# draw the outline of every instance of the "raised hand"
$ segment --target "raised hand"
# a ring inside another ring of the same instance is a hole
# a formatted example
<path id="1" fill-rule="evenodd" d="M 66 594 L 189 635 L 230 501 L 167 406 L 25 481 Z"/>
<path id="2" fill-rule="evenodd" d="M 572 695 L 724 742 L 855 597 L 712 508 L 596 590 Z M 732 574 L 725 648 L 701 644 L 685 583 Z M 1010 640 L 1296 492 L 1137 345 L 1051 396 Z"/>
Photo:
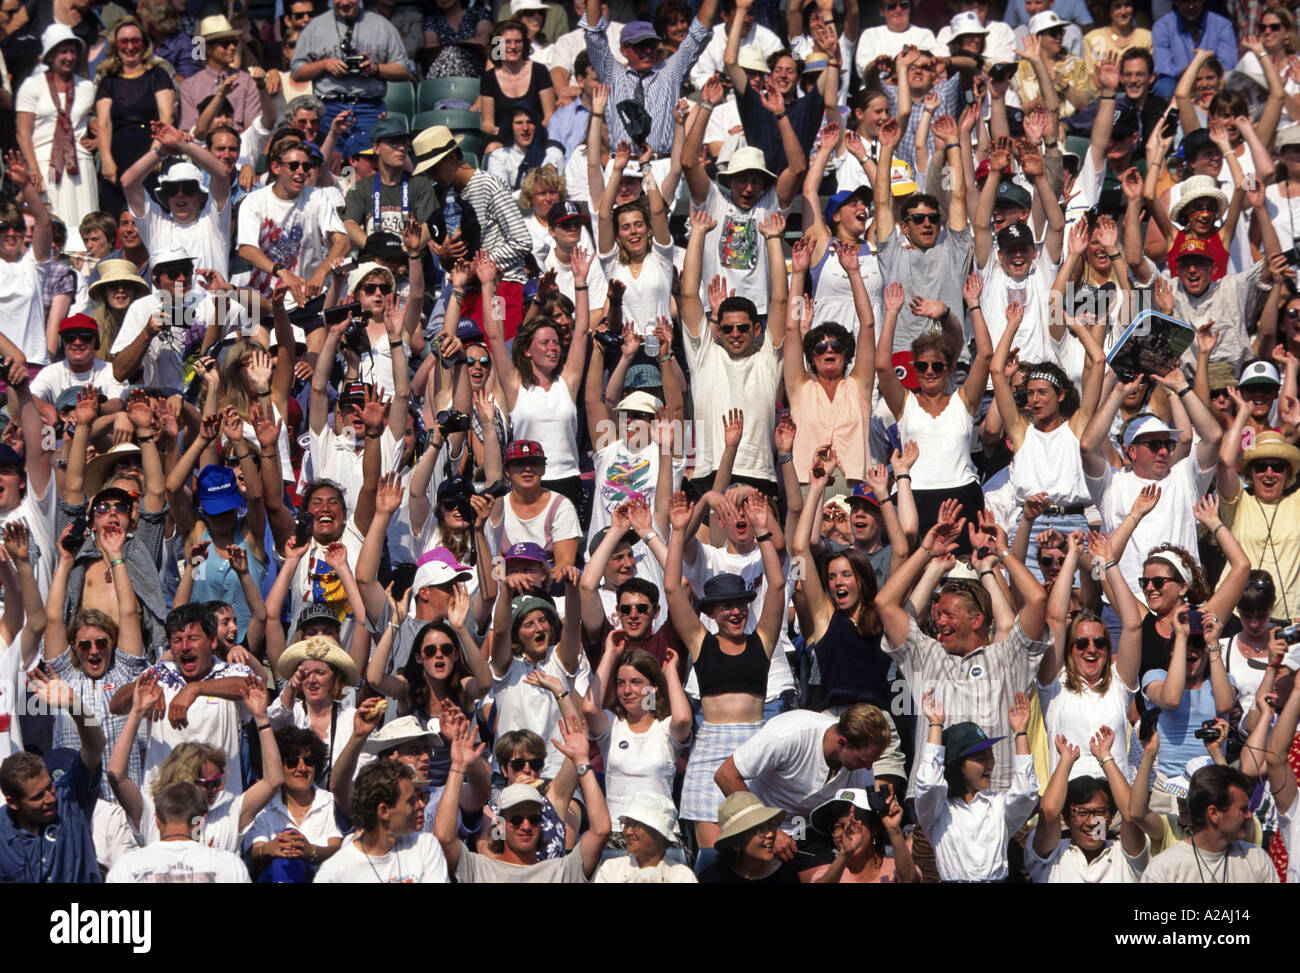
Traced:
<path id="1" fill-rule="evenodd" d="M 557 728 L 563 739 L 559 740 L 552 738 L 551 742 L 557 750 L 578 764 L 586 763 L 590 753 L 590 748 L 585 721 L 578 714 L 562 718 L 557 723 Z"/>
<path id="2" fill-rule="evenodd" d="M 962 290 L 963 300 L 967 306 L 979 306 L 983 287 L 983 279 L 981 275 L 976 273 L 971 273 L 965 279 Z M 901 284 L 894 284 L 899 288 L 901 293 Z"/>
<path id="3" fill-rule="evenodd" d="M 1122 175 L 1120 179 L 1122 191 L 1127 199 L 1133 201 L 1141 201 L 1143 193 L 1143 179 L 1136 167 L 1129 167 Z"/>
<path id="4" fill-rule="evenodd" d="M 27 685 L 30 692 L 52 709 L 69 710 L 83 705 L 75 691 L 58 676 L 41 664 L 27 672 Z"/>
<path id="5" fill-rule="evenodd" d="M 888 148 L 891 152 L 898 145 L 901 138 L 901 127 L 897 118 L 888 118 L 878 126 L 878 140 L 882 148 Z"/>
<path id="6" fill-rule="evenodd" d="M 681 490 L 673 493 L 669 513 L 670 525 L 674 531 L 684 531 L 689 524 L 694 510 L 694 505 Z"/>
<path id="7" fill-rule="evenodd" d="M 957 122 L 949 115 L 938 115 L 933 118 L 931 125 L 931 130 L 937 140 L 945 144 L 956 143 L 958 138 L 958 129 Z"/>
<path id="8" fill-rule="evenodd" d="M 928 318 L 938 321 L 945 317 L 948 312 L 948 308 L 942 301 L 917 295 L 913 299 L 908 308 L 915 316 Z"/>
<path id="9" fill-rule="evenodd" d="M 1054 741 L 1055 747 L 1061 759 L 1072 763 L 1078 759 L 1081 752 L 1079 747 L 1073 744 L 1062 734 L 1056 734 Z"/>
<path id="10" fill-rule="evenodd" d="M 723 414 L 724 447 L 729 448 L 738 448 L 743 436 L 744 424 L 744 417 L 743 410 L 733 408 Z"/>
<path id="11" fill-rule="evenodd" d="M 931 725 L 943 726 L 945 720 L 945 711 L 942 701 L 936 696 L 936 692 L 933 688 L 926 691 L 923 695 L 922 702 L 923 714 Z"/>
<path id="12" fill-rule="evenodd" d="M 1115 738 L 1115 733 L 1111 727 L 1103 725 L 1096 732 L 1089 741 L 1089 748 L 1091 753 L 1098 762 L 1103 761 L 1110 754 Z"/>
<path id="13" fill-rule="evenodd" d="M 890 464 L 896 477 L 908 473 L 920 455 L 919 444 L 914 440 L 908 440 L 903 446 L 902 452 L 896 449 L 891 452 Z"/>
<path id="14" fill-rule="evenodd" d="M 30 545 L 30 536 L 26 523 L 20 520 L 11 520 L 5 525 L 3 539 L 4 548 L 9 557 L 15 564 L 29 561 Z"/>
<path id="15" fill-rule="evenodd" d="M 1030 708 L 1027 696 L 1022 692 L 1016 692 L 1013 704 L 1009 710 L 1009 724 L 1014 733 L 1019 733 L 1027 730 L 1030 716 Z"/>
<path id="16" fill-rule="evenodd" d="M 779 454 L 788 454 L 792 452 L 797 429 L 796 425 L 788 412 L 781 412 L 774 430 L 774 444 Z"/>

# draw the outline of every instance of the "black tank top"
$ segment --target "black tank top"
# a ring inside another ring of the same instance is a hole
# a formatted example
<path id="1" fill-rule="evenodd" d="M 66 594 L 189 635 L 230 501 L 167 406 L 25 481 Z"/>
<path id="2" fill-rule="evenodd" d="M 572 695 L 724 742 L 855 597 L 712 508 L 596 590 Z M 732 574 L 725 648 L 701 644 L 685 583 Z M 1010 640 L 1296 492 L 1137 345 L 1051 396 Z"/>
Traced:
<path id="1" fill-rule="evenodd" d="M 869 702 L 883 709 L 888 707 L 889 689 L 888 672 L 891 660 L 880 649 L 880 638 L 866 639 L 860 636 L 854 624 L 845 614 L 836 609 L 823 637 L 815 643 L 814 648 L 821 674 L 821 683 L 825 705 L 844 705 L 859 702 Z"/>
<path id="2" fill-rule="evenodd" d="M 745 693 L 764 699 L 767 693 L 768 670 L 770 663 L 758 632 L 747 635 L 744 652 L 736 656 L 724 653 L 715 634 L 709 633 L 703 638 L 695 667 L 700 698 L 730 693 Z"/>

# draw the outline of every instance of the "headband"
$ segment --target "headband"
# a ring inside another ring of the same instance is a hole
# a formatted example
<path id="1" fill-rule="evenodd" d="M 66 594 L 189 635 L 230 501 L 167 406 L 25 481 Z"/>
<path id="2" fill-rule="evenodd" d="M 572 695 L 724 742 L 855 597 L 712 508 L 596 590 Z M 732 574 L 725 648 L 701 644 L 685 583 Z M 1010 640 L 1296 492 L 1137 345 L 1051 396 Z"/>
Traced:
<path id="1" fill-rule="evenodd" d="M 1043 369 L 1039 369 L 1031 372 L 1027 377 L 1026 382 L 1036 380 L 1043 381 L 1051 385 L 1059 391 L 1065 391 L 1065 386 L 1059 377 L 1050 371 Z"/>
<path id="2" fill-rule="evenodd" d="M 1192 582 L 1188 575 L 1185 567 L 1180 558 L 1168 552 L 1162 551 L 1150 555 L 1150 559 L 1158 559 L 1170 565 L 1184 584 L 1190 586 Z"/>

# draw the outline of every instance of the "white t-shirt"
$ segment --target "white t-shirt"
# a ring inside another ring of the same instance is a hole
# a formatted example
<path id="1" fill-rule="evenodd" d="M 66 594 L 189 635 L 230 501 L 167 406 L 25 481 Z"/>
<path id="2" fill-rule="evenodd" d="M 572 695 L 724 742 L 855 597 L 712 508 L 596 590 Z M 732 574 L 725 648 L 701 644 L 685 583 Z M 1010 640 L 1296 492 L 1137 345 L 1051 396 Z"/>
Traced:
<path id="1" fill-rule="evenodd" d="M 876 26 L 861 32 L 854 61 L 856 72 L 860 78 L 868 67 L 880 56 L 886 56 L 892 59 L 897 57 L 905 45 L 912 45 L 926 51 L 939 52 L 935 36 L 930 30 L 912 25 L 902 32 L 893 32 L 886 25 Z M 946 56 L 947 48 L 940 52 Z"/>
<path id="2" fill-rule="evenodd" d="M 560 263 L 553 246 L 547 254 L 541 269 L 543 273 L 553 270 L 556 272 L 556 286 L 559 292 L 572 300 L 576 300 L 575 280 L 571 265 Z M 607 297 L 608 283 L 600 260 L 593 259 L 589 267 L 586 279 L 588 287 L 589 310 L 593 313 L 605 303 Z M 589 244 L 584 240 L 582 245 L 585 247 Z"/>
<path id="3" fill-rule="evenodd" d="M 772 441 L 776 420 L 777 391 L 781 381 L 781 349 L 773 346 L 769 330 L 764 328 L 760 346 L 751 354 L 736 360 L 714 339 L 707 322 L 701 322 L 699 338 L 693 338 L 688 330 L 683 332 L 686 355 L 691 373 L 691 389 L 697 421 L 690 426 L 694 439 L 694 469 L 697 476 L 715 472 L 725 448 L 723 418 L 729 409 L 738 408 L 744 412 L 744 429 L 733 466 L 733 475 L 773 481 L 777 479 Z"/>
<path id="4" fill-rule="evenodd" d="M 317 271 L 329 250 L 331 233 L 345 234 L 345 230 L 338 213 L 344 204 L 341 194 L 333 187 L 306 187 L 295 199 L 285 200 L 276 195 L 272 185 L 247 194 L 241 202 L 238 221 L 237 244 L 257 247 L 263 254 L 305 280 Z M 273 284 L 269 274 L 253 270 L 247 285 L 270 297 Z"/>
<path id="5" fill-rule="evenodd" d="M 1019 350 L 1020 360 L 1028 363 L 1055 362 L 1056 358 L 1048 327 L 1051 320 L 1049 296 L 1060 265 L 1051 261 L 1044 248 L 1041 249 L 1024 281 L 1015 281 L 1003 269 L 996 248 L 989 256 L 987 265 L 981 272 L 985 281 L 979 302 L 987 322 L 992 343 L 996 347 L 1006 329 L 1006 307 L 1014 300 L 1025 307 L 1024 317 L 1013 343 Z"/>
<path id="6" fill-rule="evenodd" d="M 558 657 L 557 647 L 551 646 L 540 665 L 536 666 L 519 656 L 513 657 L 504 675 L 493 674 L 494 711 L 497 737 L 510 730 L 527 729 L 538 734 L 546 743 L 546 762 L 541 775 L 547 779 L 553 778 L 559 770 L 565 758 L 551 742 L 560 718 L 560 708 L 553 694 L 545 688 L 524 683 L 524 679 L 534 668 L 560 679 L 570 691 L 580 695 L 585 692 L 585 687 L 580 690 L 575 685 L 577 673 L 567 672 Z"/>
<path id="7" fill-rule="evenodd" d="M 320 435 L 309 429 L 309 447 L 313 471 L 315 479 L 330 479 L 341 486 L 349 518 L 355 511 L 358 497 L 364 485 L 362 470 L 363 452 L 350 425 L 345 424 L 341 434 L 336 434 L 331 423 L 327 421 Z M 393 437 L 390 429 L 386 425 L 379 441 L 381 470 L 394 469 L 401 454 L 402 443 Z"/>
<path id="8" fill-rule="evenodd" d="M 670 716 L 657 720 L 643 733 L 633 732 L 626 721 L 607 709 L 605 715 L 608 722 L 605 732 L 595 739 L 604 760 L 606 797 L 614 829 L 621 832 L 620 816 L 625 814 L 634 797 L 640 792 L 650 792 L 671 800 L 676 761 L 684 745 L 676 741 L 669 732 Z"/>
<path id="9" fill-rule="evenodd" d="M 13 510 L 7 513 L 0 512 L 0 528 L 16 520 L 25 523 L 29 531 L 29 556 L 42 597 L 48 594 L 56 555 L 54 529 L 56 516 L 57 496 L 55 480 L 52 475 L 43 498 L 36 496 L 29 483 L 26 495 Z"/>
<path id="10" fill-rule="evenodd" d="M 175 747 L 184 742 L 202 743 L 223 750 L 227 756 L 225 787 L 234 795 L 242 792 L 240 744 L 240 728 L 248 717 L 242 703 L 210 696 L 199 696 L 189 708 L 187 715 L 188 726 L 176 730 L 167 719 L 152 721 L 145 759 L 144 789 L 150 787 L 157 778 L 162 764 Z M 156 668 L 167 708 L 186 684 L 174 662 L 160 662 Z M 202 681 L 245 677 L 252 674 L 248 667 L 215 660 L 212 668 Z"/>
<path id="11" fill-rule="evenodd" d="M 1279 812 L 1279 827 L 1288 855 L 1287 884 L 1295 884 L 1300 883 L 1300 814 L 1297 813 L 1300 809 L 1294 799 L 1292 805 L 1287 812 Z"/>
<path id="12" fill-rule="evenodd" d="M 240 834 L 239 823 L 242 813 L 244 794 L 235 795 L 228 790 L 221 790 L 210 806 L 198 832 L 197 841 L 204 846 L 226 852 L 237 853 L 240 848 Z M 141 788 L 143 803 L 138 839 L 141 846 L 150 846 L 160 841 L 160 834 L 156 818 L 152 784 Z"/>
<path id="13" fill-rule="evenodd" d="M 208 847 L 191 840 L 157 842 L 124 854 L 109 871 L 105 882 L 112 884 L 133 884 L 148 883 L 171 884 L 250 884 L 250 878 L 244 863 L 236 854 Z"/>
<path id="14" fill-rule="evenodd" d="M 823 741 L 826 730 L 838 722 L 836 716 L 805 710 L 794 710 L 771 718 L 761 729 L 738 748 L 733 755 L 736 769 L 750 790 L 766 805 L 779 808 L 806 821 L 813 809 L 833 797 L 836 792 L 847 787 L 874 788 L 874 776 L 870 770 L 848 770 L 842 767 L 832 776 L 824 754 Z"/>
<path id="15" fill-rule="evenodd" d="M 1135 528 L 1120 560 L 1120 569 L 1137 596 L 1141 597 L 1137 584 L 1143 563 L 1152 548 L 1169 542 L 1192 552 L 1197 550 L 1196 521 L 1188 514 L 1206 490 L 1214 470 L 1214 464 L 1206 471 L 1199 470 L 1194 449 L 1191 455 L 1176 463 L 1162 481 L 1141 480 L 1132 470 L 1117 471 L 1106 462 L 1100 479 L 1085 475 L 1089 491 L 1102 519 L 1102 529 L 1109 535 L 1132 509 L 1138 494 L 1148 483 L 1155 482 L 1162 490 L 1161 498 L 1152 511 Z"/>
<path id="16" fill-rule="evenodd" d="M 1124 744 L 1128 728 L 1127 713 L 1136 691 L 1123 685 L 1113 666 L 1106 694 L 1100 695 L 1089 688 L 1078 694 L 1065 689 L 1065 669 L 1047 687 L 1036 683 L 1048 741 L 1054 741 L 1058 734 L 1064 735 L 1070 743 L 1080 748 L 1080 756 L 1069 773 L 1071 779 L 1083 776 L 1104 777 L 1104 772 L 1089 750 L 1089 741 L 1101 726 L 1109 727 L 1114 731 L 1116 744 L 1111 749 L 1117 768 L 1127 779 L 1133 776 L 1127 748 Z M 1049 772 L 1054 772 L 1060 759 L 1054 745 L 1049 747 Z"/>
<path id="17" fill-rule="evenodd" d="M 724 55 L 727 41 L 728 29 L 724 21 L 713 26 L 712 36 L 690 69 L 689 79 L 698 91 L 714 73 L 723 73 L 725 78 Z M 740 48 L 755 45 L 761 49 L 765 60 L 773 54 L 785 47 L 785 43 L 770 29 L 755 22 L 750 31 L 740 39 Z"/>
<path id="18" fill-rule="evenodd" d="M 0 321 L 4 321 L 4 333 L 22 352 L 29 364 L 42 365 L 50 362 L 46 342 L 42 288 L 50 266 L 50 259 L 38 263 L 30 249 L 19 260 L 12 262 L 0 260 Z"/>
<path id="19" fill-rule="evenodd" d="M 1271 860 L 1262 848 L 1245 841 L 1234 842 L 1223 852 L 1209 852 L 1194 848 L 1189 838 L 1173 845 L 1153 858 L 1144 872 L 1141 880 L 1142 884 L 1187 883 L 1279 884 L 1277 872 Z"/>
<path id="20" fill-rule="evenodd" d="M 527 519 L 520 518 L 515 512 L 510 495 L 502 499 L 502 519 L 498 522 L 488 521 L 486 531 L 490 549 L 498 552 L 509 546 L 524 542 L 534 543 L 552 554 L 555 541 L 581 537 L 582 533 L 576 510 L 570 500 L 560 494 L 552 492 L 551 497 L 540 513 Z M 549 533 L 546 528 L 547 517 L 553 503 L 555 508 Z"/>
<path id="21" fill-rule="evenodd" d="M 1042 858 L 1034 850 L 1032 833 L 1025 847 L 1025 864 L 1032 882 L 1043 884 L 1137 884 L 1150 859 L 1150 841 L 1144 835 L 1145 847 L 1138 856 L 1129 856 L 1118 841 L 1107 841 L 1104 850 L 1090 862 L 1079 848 L 1073 845 L 1069 838 L 1062 838 L 1050 857 Z"/>
<path id="22" fill-rule="evenodd" d="M 639 867 L 634 857 L 627 855 L 622 857 L 609 859 L 603 862 L 592 879 L 592 883 L 633 884 L 694 884 L 699 881 L 689 866 L 661 861 L 658 865 L 647 867 Z"/>
<path id="23" fill-rule="evenodd" d="M 690 583 L 697 595 L 702 594 L 704 581 L 720 573 L 732 573 L 740 575 L 758 593 L 751 602 L 744 630 L 746 634 L 756 630 L 766 592 L 766 577 L 762 564 L 761 552 L 757 547 L 746 556 L 700 543 L 695 561 L 683 562 L 683 578 Z M 768 674 L 766 701 L 774 701 L 785 691 L 797 687 L 786 653 L 794 649 L 789 640 L 787 626 L 782 624 L 778 642 L 772 654 Z M 786 574 L 785 593 L 787 602 L 793 598 L 794 582 L 791 578 L 789 558 L 782 567 Z M 697 698 L 699 694 L 696 672 L 692 667 L 685 688 L 688 694 Z M 716 633 L 717 625 L 711 617 L 702 614 L 699 619 L 708 631 Z"/>
<path id="24" fill-rule="evenodd" d="M 209 194 L 197 218 L 190 223 L 182 225 L 146 193 L 143 214 L 132 210 L 142 242 L 150 252 L 156 254 L 171 248 L 180 248 L 195 260 L 195 269 L 215 269 L 224 277 L 228 277 L 231 222 L 231 207 L 229 202 L 219 210 Z"/>
<path id="25" fill-rule="evenodd" d="M 137 298 L 128 308 L 121 327 L 110 351 L 114 358 L 125 351 L 146 327 L 151 317 L 156 314 L 163 315 L 164 327 L 148 344 L 141 362 L 144 386 L 179 391 L 184 387 L 183 363 L 186 356 L 197 349 L 207 326 L 217 321 L 216 301 L 202 290 L 190 290 L 183 299 L 182 324 L 172 324 L 163 310 L 163 303 L 156 292 Z M 238 315 L 237 305 L 232 304 L 233 313 Z"/>
<path id="26" fill-rule="evenodd" d="M 18 716 L 18 681 L 23 671 L 20 643 L 5 643 L 0 639 L 0 686 L 0 733 L 0 761 L 12 755 L 24 751 Z"/>
<path id="27" fill-rule="evenodd" d="M 82 373 L 74 372 L 64 359 L 45 366 L 31 383 L 30 388 L 32 397 L 53 405 L 61 393 L 70 388 L 94 387 L 102 392 L 108 400 L 118 399 L 128 388 L 126 383 L 119 382 L 114 378 L 111 364 L 105 360 L 94 359 L 90 370 Z"/>
<path id="28" fill-rule="evenodd" d="M 600 255 L 600 263 L 607 279 L 622 282 L 626 288 L 622 301 L 623 321 L 633 326 L 637 333 L 644 335 L 651 330 L 658 317 L 670 318 L 670 302 L 674 271 L 673 261 L 675 250 L 674 244 L 662 245 L 652 239 L 650 251 L 641 265 L 640 274 L 634 277 L 629 266 L 619 261 L 617 245 L 609 252 Z"/>
<path id="29" fill-rule="evenodd" d="M 628 499 L 629 490 L 640 493 L 653 510 L 661 458 L 658 444 L 650 443 L 637 452 L 629 449 L 625 441 L 618 439 L 594 453 L 595 490 L 588 536 L 593 537 L 599 530 L 610 525 L 612 511 Z M 673 457 L 672 487 L 673 491 L 679 490 L 685 467 L 685 459 Z"/>
<path id="30" fill-rule="evenodd" d="M 1281 193 L 1281 185 L 1271 184 L 1265 187 L 1265 201 L 1267 215 L 1273 226 L 1281 246 L 1284 252 L 1300 244 L 1300 196 L 1284 197 Z"/>
<path id="31" fill-rule="evenodd" d="M 759 227 L 762 221 L 774 212 L 787 213 L 779 207 L 774 185 L 764 192 L 750 210 L 742 210 L 732 202 L 729 193 L 724 193 L 715 182 L 711 182 L 703 207 L 716 225 L 705 237 L 700 300 L 709 307 L 707 289 L 714 276 L 720 274 L 726 279 L 728 290 L 753 301 L 760 315 L 767 314 L 770 291 L 768 272 L 767 243 Z"/>
<path id="32" fill-rule="evenodd" d="M 315 878 L 315 883 L 334 884 L 357 883 L 445 884 L 449 881 L 446 862 L 439 842 L 430 834 L 421 832 L 408 835 L 397 840 L 393 848 L 382 857 L 373 857 L 362 851 L 354 841 L 345 844 L 339 851 L 320 866 Z"/>

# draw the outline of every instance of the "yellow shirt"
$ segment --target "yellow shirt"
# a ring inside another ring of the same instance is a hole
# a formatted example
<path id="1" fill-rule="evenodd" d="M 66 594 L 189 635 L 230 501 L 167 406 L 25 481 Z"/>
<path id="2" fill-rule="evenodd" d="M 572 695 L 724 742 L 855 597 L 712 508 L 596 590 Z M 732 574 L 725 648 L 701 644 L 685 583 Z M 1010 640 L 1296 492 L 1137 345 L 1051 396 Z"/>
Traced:
<path id="1" fill-rule="evenodd" d="M 1083 59 L 1071 54 L 1066 54 L 1048 65 L 1049 71 L 1053 71 L 1059 82 L 1068 81 L 1075 91 L 1083 93 L 1090 104 L 1097 99 L 1098 93 L 1093 75 Z M 1031 62 L 1022 58 L 1018 65 L 1018 72 L 1011 81 L 1024 111 L 1028 112 L 1039 104 L 1041 93 L 1036 73 Z M 1063 118 L 1074 114 L 1077 109 L 1067 98 L 1061 95 L 1059 116 Z"/>
<path id="2" fill-rule="evenodd" d="M 1085 34 L 1083 45 L 1087 64 L 1090 70 L 1095 69 L 1096 63 L 1110 52 L 1122 56 L 1125 51 L 1132 47 L 1142 48 L 1149 52 L 1153 52 L 1153 40 L 1150 31 L 1142 28 L 1135 28 L 1130 36 L 1124 40 L 1118 40 L 1109 26 L 1102 26 Z"/>
<path id="3" fill-rule="evenodd" d="M 1300 491 L 1285 497 L 1277 504 L 1263 504 L 1243 489 L 1234 501 L 1220 497 L 1219 508 L 1220 516 L 1240 544 L 1252 565 L 1268 572 L 1272 577 L 1277 593 L 1275 614 L 1289 618 L 1300 614 Z"/>

